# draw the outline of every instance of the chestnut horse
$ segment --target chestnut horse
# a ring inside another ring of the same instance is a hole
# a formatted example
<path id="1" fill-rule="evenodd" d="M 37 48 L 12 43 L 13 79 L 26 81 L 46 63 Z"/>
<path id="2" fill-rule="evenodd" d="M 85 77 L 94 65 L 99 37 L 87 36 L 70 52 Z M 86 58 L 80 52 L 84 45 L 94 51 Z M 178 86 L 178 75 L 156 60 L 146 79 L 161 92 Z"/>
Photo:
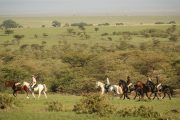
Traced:
<path id="1" fill-rule="evenodd" d="M 29 88 L 28 90 L 27 86 L 23 86 L 19 85 L 16 86 L 16 84 L 19 82 L 15 81 L 5 81 L 5 87 L 11 87 L 13 91 L 13 96 L 16 97 L 17 96 L 17 92 L 20 91 L 25 91 L 27 95 L 27 98 L 29 98 L 28 91 L 29 93 Z"/>
<path id="2" fill-rule="evenodd" d="M 134 96 L 134 100 L 137 96 L 138 94 L 139 98 L 139 101 L 141 96 L 142 100 L 144 98 L 144 94 L 146 94 L 147 98 L 150 99 L 152 98 L 150 98 L 152 94 L 152 93 L 156 93 L 155 89 L 155 85 L 152 83 L 151 82 L 151 81 L 146 82 L 146 84 L 142 83 L 144 82 L 139 81 L 138 80 L 134 86 L 134 89 L 136 93 L 135 98 Z M 151 93 L 150 94 L 150 95 L 147 94 Z"/>

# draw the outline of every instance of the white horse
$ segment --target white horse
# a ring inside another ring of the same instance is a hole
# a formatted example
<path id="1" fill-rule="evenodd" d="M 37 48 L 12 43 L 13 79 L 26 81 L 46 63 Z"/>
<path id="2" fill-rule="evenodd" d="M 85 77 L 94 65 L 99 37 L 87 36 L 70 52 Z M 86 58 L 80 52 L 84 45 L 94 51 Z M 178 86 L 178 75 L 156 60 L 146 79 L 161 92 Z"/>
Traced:
<path id="1" fill-rule="evenodd" d="M 123 91 L 121 87 L 117 85 L 110 85 L 107 92 L 114 92 L 115 94 L 122 95 L 123 93 Z M 99 88 L 100 86 L 101 90 L 101 95 L 103 95 L 104 94 L 106 89 L 105 88 L 105 84 L 99 81 L 96 81 L 96 88 Z"/>
<path id="2" fill-rule="evenodd" d="M 34 98 L 36 98 L 34 94 L 34 92 L 38 91 L 39 95 L 38 94 L 38 99 L 39 99 L 42 92 L 43 92 L 43 93 L 47 99 L 46 91 L 47 93 L 47 88 L 45 84 L 38 84 L 34 89 L 34 91 L 32 90 L 31 89 L 30 83 L 26 82 L 23 82 L 23 86 L 26 86 L 31 92 Z"/>

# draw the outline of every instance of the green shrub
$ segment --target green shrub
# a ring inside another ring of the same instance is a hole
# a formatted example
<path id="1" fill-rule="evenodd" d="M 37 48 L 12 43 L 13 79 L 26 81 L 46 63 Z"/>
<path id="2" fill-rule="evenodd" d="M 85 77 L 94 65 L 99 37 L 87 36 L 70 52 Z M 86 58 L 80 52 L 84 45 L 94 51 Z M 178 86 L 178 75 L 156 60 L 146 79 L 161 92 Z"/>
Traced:
<path id="1" fill-rule="evenodd" d="M 48 105 L 47 110 L 48 111 L 52 112 L 56 112 L 63 111 L 63 106 L 61 102 L 57 101 L 54 101 L 46 103 Z"/>
<path id="2" fill-rule="evenodd" d="M 17 102 L 14 97 L 12 97 L 6 94 L 0 94 L 0 109 L 5 109 L 12 108 L 18 105 Z"/>
<path id="3" fill-rule="evenodd" d="M 78 102 L 75 106 L 74 104 L 73 112 L 74 111 L 77 113 L 82 113 L 95 114 L 101 116 L 106 116 L 110 114 L 111 114 L 116 111 L 115 107 L 110 104 L 108 100 L 105 96 L 101 96 L 98 94 L 89 94 L 87 95 L 83 98 L 81 100 L 79 104 Z"/>
<path id="4" fill-rule="evenodd" d="M 159 113 L 155 111 L 154 111 L 152 107 L 146 107 L 142 105 L 137 108 L 136 107 L 132 108 L 126 108 L 122 110 L 120 110 L 116 113 L 122 117 L 133 116 L 134 117 L 138 117 L 139 116 L 145 118 L 158 118 L 160 115 L 160 113 Z"/>

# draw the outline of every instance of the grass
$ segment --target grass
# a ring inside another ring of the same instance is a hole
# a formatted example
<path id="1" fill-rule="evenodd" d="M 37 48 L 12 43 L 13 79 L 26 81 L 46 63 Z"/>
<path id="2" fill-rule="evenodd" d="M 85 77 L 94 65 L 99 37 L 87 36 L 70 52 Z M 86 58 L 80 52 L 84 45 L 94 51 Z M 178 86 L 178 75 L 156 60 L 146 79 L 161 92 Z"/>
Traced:
<path id="1" fill-rule="evenodd" d="M 64 40 L 65 41 L 72 46 L 77 43 L 80 44 L 84 44 L 88 45 L 88 48 L 98 43 L 99 44 L 108 47 L 112 45 L 116 45 L 120 44 L 120 42 L 123 36 L 121 35 L 112 35 L 113 32 L 121 32 L 125 31 L 136 32 L 141 31 L 145 29 L 149 29 L 151 28 L 165 30 L 171 25 L 148 25 L 150 26 L 145 25 L 142 25 L 138 26 L 103 26 L 99 27 L 99 31 L 95 32 L 94 30 L 94 26 L 92 26 L 86 27 L 86 33 L 91 36 L 90 37 L 89 39 L 83 39 L 76 35 L 77 36 L 72 36 L 67 33 L 67 29 L 69 28 L 73 28 L 76 32 L 80 32 L 80 31 L 77 27 L 59 28 L 24 28 L 14 29 L 14 33 L 10 35 L 5 35 L 3 30 L 0 30 L 0 44 L 2 44 L 8 41 L 10 42 L 14 39 L 13 35 L 19 34 L 17 35 L 23 35 L 25 36 L 21 41 L 19 45 L 11 45 L 7 46 L 7 48 L 14 49 L 18 49 L 21 45 L 26 44 L 30 44 L 28 45 L 35 44 L 42 44 L 42 40 L 46 42 L 46 48 L 50 48 L 54 45 L 58 45 L 58 44 L 60 40 L 62 44 Z M 152 38 L 145 38 L 141 36 L 133 35 L 131 40 L 127 40 L 125 41 L 136 46 L 143 42 L 147 42 L 151 43 L 152 42 Z M 156 38 L 162 42 L 169 42 L 168 38 Z M 109 33 L 109 35 L 107 36 L 102 36 L 100 35 L 104 33 Z M 42 33 L 45 33 L 49 36 L 44 37 Z M 180 25 L 177 25 L 177 30 L 179 30 L 180 29 Z M 37 36 L 38 34 L 38 38 L 34 38 L 35 33 Z M 112 40 L 108 40 L 108 36 L 112 38 Z M 179 44 L 179 42 L 176 43 Z"/>
<path id="2" fill-rule="evenodd" d="M 178 24 L 180 23 L 180 17 L 178 16 L 64 16 L 58 17 L 54 16 L 50 17 L 23 17 L 4 16 L 0 17 L 0 24 L 3 20 L 8 19 L 12 19 L 16 21 L 20 24 L 24 26 L 25 27 L 41 27 L 41 25 L 45 25 L 47 27 L 51 27 L 51 23 L 53 20 L 57 20 L 61 22 L 63 24 L 67 23 L 84 22 L 95 24 L 104 23 L 108 22 L 108 23 L 112 24 L 119 23 L 123 23 L 129 25 L 138 25 L 141 23 L 145 24 L 146 25 L 153 24 L 158 21 L 161 21 L 166 23 L 173 20 Z"/>
<path id="3" fill-rule="evenodd" d="M 66 120 L 92 120 L 96 119 L 103 120 L 107 120 L 111 119 L 116 120 L 120 119 L 120 117 L 121 116 L 115 115 L 111 115 L 108 117 L 99 117 L 94 115 L 84 114 L 77 114 L 74 112 L 72 112 L 73 106 L 83 97 L 81 96 L 68 95 L 54 94 L 50 94 L 48 95 L 48 99 L 45 99 L 43 95 L 39 100 L 34 100 L 31 95 L 31 99 L 26 99 L 24 94 L 20 94 L 17 98 L 20 102 L 22 106 L 18 108 L 7 111 L 1 111 L 0 118 L 0 120 L 25 120 L 23 119 L 30 120 L 38 119 L 47 120 L 57 120 L 61 119 Z M 142 101 L 139 102 L 135 100 L 120 100 L 119 98 L 115 97 L 110 97 L 110 102 L 117 107 L 117 109 L 129 108 L 133 107 L 137 107 L 141 105 L 152 107 L 153 107 L 155 111 L 158 111 L 162 116 L 169 115 L 179 117 L 180 113 L 170 113 L 169 111 L 173 109 L 180 111 L 180 98 L 172 98 L 174 99 L 170 100 L 167 98 L 163 100 Z M 51 102 L 49 101 L 58 101 L 62 103 L 64 107 L 64 111 L 62 112 L 50 112 L 46 111 L 47 103 L 47 102 Z M 136 120 L 143 119 L 139 117 L 124 117 L 126 118 L 122 118 L 121 119 Z"/>

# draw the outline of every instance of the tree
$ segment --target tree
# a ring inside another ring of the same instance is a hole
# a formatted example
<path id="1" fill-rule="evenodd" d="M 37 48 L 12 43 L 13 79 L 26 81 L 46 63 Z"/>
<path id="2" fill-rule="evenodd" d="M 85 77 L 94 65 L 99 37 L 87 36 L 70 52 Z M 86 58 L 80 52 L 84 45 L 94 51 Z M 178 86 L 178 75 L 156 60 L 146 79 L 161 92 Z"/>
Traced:
<path id="1" fill-rule="evenodd" d="M 98 29 L 100 28 L 96 27 L 94 29 L 96 32 L 100 30 Z"/>
<path id="2" fill-rule="evenodd" d="M 172 34 L 169 38 L 170 41 L 175 42 L 179 39 L 178 38 L 177 35 Z"/>
<path id="3" fill-rule="evenodd" d="M 83 30 L 84 32 L 85 28 L 84 25 L 79 25 L 79 27 L 78 25 L 79 29 Z"/>
<path id="4" fill-rule="evenodd" d="M 61 25 L 61 23 L 59 21 L 55 20 L 52 22 L 52 26 L 55 27 L 60 27 Z"/>
<path id="5" fill-rule="evenodd" d="M 70 28 L 66 30 L 68 31 L 67 32 L 70 34 L 72 34 L 74 31 L 74 29 Z"/>
<path id="6" fill-rule="evenodd" d="M 4 32 L 4 33 L 10 35 L 8 34 L 13 34 L 15 32 L 12 30 L 6 29 Z"/>
<path id="7" fill-rule="evenodd" d="M 10 19 L 6 20 L 5 19 L 1 25 L 1 27 L 6 28 L 6 29 L 9 28 L 17 28 L 19 25 L 14 21 Z"/>

